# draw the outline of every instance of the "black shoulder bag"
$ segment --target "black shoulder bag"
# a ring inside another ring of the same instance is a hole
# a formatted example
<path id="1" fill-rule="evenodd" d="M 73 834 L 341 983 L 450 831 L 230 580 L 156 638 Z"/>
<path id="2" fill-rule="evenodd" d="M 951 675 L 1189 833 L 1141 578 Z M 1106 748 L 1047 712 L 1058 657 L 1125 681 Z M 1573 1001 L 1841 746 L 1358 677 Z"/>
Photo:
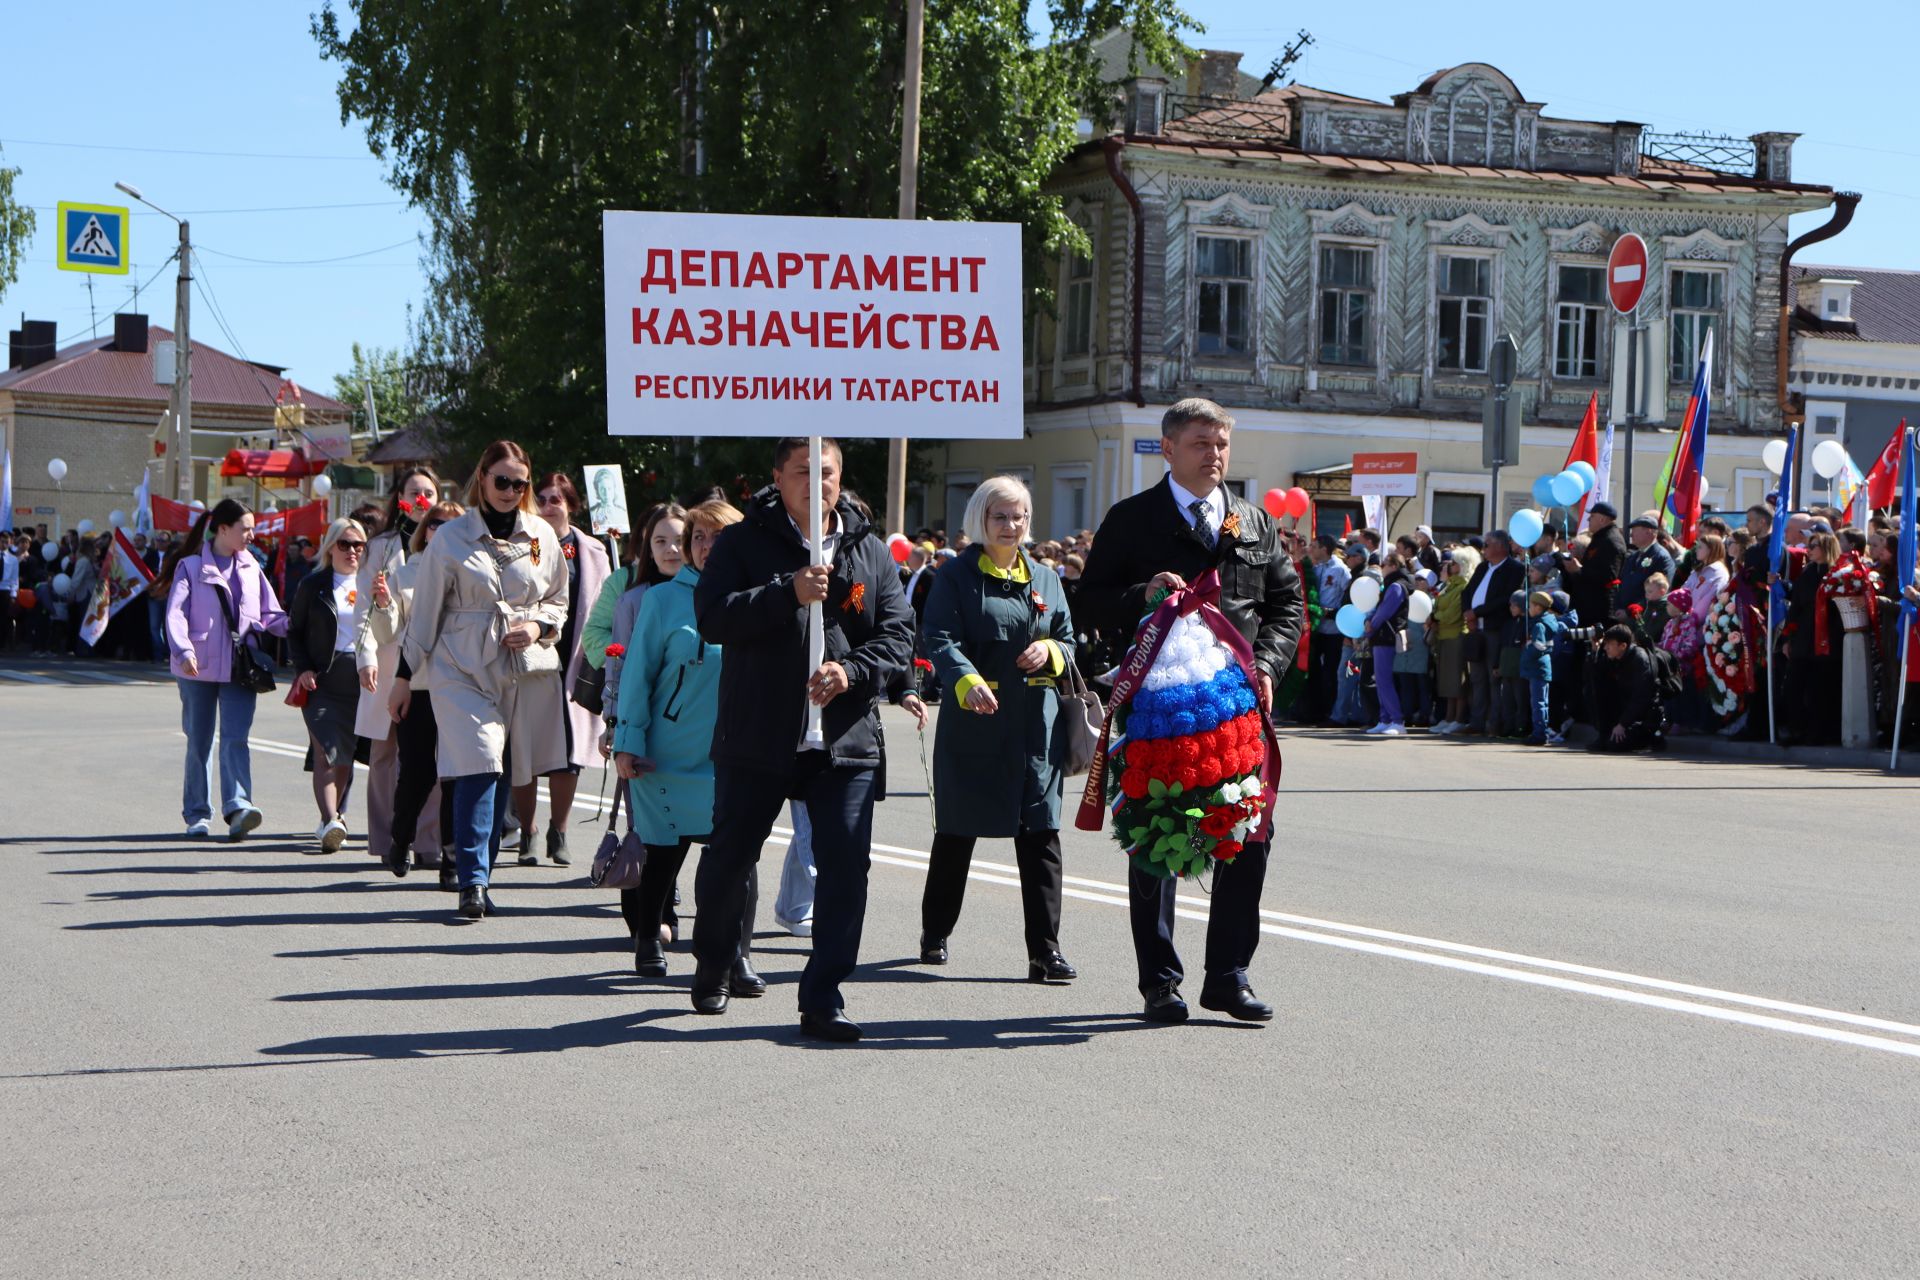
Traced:
<path id="1" fill-rule="evenodd" d="M 233 647 L 233 658 L 231 668 L 231 683 L 256 695 L 274 692 L 276 685 L 272 664 L 256 643 L 240 636 L 237 620 L 228 592 L 215 590 L 228 619 Z"/>

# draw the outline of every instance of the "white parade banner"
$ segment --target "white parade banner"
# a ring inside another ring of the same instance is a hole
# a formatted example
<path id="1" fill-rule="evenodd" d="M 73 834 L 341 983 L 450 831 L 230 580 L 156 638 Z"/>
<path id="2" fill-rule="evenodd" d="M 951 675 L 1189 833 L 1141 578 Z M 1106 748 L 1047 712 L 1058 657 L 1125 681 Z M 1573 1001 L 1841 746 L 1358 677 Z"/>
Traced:
<path id="1" fill-rule="evenodd" d="M 1018 438 L 1022 435 L 1021 258 L 1019 227 L 1009 224 L 609 211 L 603 215 L 609 433 L 614 435 L 833 436 L 933 439 Z"/>

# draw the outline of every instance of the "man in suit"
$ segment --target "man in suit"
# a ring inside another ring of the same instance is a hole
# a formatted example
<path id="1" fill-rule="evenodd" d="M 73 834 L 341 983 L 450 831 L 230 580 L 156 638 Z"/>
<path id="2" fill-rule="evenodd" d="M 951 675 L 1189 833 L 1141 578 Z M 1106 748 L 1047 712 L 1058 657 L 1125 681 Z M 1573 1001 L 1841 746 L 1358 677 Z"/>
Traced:
<path id="1" fill-rule="evenodd" d="M 882 794 L 884 753 L 878 707 L 892 678 L 911 662 L 914 624 L 892 556 L 865 516 L 840 493 L 840 449 L 825 439 L 821 454 L 822 565 L 812 566 L 808 495 L 811 471 L 807 439 L 785 437 L 775 445 L 773 482 L 746 503 L 745 518 L 718 537 L 694 592 L 700 635 L 724 651 L 712 752 L 715 767 L 712 840 L 697 869 L 692 998 L 696 1013 L 722 1015 L 732 996 L 759 996 L 764 981 L 741 982 L 730 972 L 739 950 L 751 875 L 771 828 L 791 798 L 808 814 L 816 872 L 811 955 L 798 984 L 801 1032 L 834 1043 L 858 1041 L 862 1029 L 846 1017 L 840 987 L 856 968 L 866 906 L 874 801 Z M 808 669 L 809 604 L 823 604 L 824 661 Z M 822 709 L 822 743 L 810 744 L 805 735 L 808 703 Z"/>
<path id="2" fill-rule="evenodd" d="M 1291 667 L 1307 613 L 1299 573 L 1280 546 L 1274 523 L 1262 510 L 1228 494 L 1223 485 L 1229 462 L 1233 418 L 1214 402 L 1193 397 L 1176 403 L 1162 418 L 1162 452 L 1170 474 L 1151 489 L 1113 505 L 1102 522 L 1082 574 L 1079 598 L 1097 626 L 1129 644 L 1155 593 L 1180 589 L 1212 568 L 1220 573 L 1222 611 L 1254 648 L 1259 706 L 1270 714 L 1274 687 Z M 1218 866 L 1212 894 L 1200 1005 L 1246 1021 L 1270 1020 L 1274 1010 L 1252 994 L 1247 971 L 1259 938 L 1259 903 L 1269 855 L 1268 842 L 1249 842 L 1232 862 Z M 1179 990 L 1184 973 L 1173 942 L 1176 881 L 1132 869 L 1129 876 L 1131 921 L 1146 1019 L 1158 1022 L 1184 1022 L 1190 1012 Z"/>
<path id="3" fill-rule="evenodd" d="M 1494 695 L 1494 680 L 1499 668 L 1500 650 L 1509 615 L 1508 602 L 1513 592 L 1524 589 L 1527 571 L 1514 553 L 1512 541 L 1504 531 L 1494 530 L 1485 536 L 1484 558 L 1469 581 L 1464 619 L 1468 630 L 1470 704 L 1468 725 L 1462 732 L 1464 736 L 1497 734 L 1513 726 L 1503 726 Z"/>

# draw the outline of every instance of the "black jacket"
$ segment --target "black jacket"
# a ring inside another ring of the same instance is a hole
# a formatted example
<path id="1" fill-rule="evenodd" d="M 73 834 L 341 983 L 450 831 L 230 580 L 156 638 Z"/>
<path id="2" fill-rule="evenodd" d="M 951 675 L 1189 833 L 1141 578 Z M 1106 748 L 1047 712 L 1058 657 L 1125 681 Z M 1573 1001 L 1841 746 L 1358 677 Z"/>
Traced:
<path id="1" fill-rule="evenodd" d="M 1482 608 L 1475 615 L 1476 629 L 1485 631 L 1491 644 L 1501 646 L 1506 623 L 1510 618 L 1510 597 L 1513 592 L 1526 589 L 1526 568 L 1518 556 L 1510 556 L 1496 567 L 1483 560 L 1470 579 L 1465 595 L 1465 607 L 1470 609 L 1482 583 L 1492 574 L 1492 582 Z M 1587 615 L 1582 612 L 1582 621 Z"/>
<path id="2" fill-rule="evenodd" d="M 1622 579 L 1627 553 L 1625 539 L 1616 523 L 1603 530 L 1590 531 L 1588 547 L 1577 572 L 1569 571 L 1567 591 L 1583 622 L 1604 626 L 1612 620 L 1615 607 L 1616 583 Z"/>
<path id="3" fill-rule="evenodd" d="M 1629 731 L 1658 728 L 1662 718 L 1653 658 L 1650 651 L 1638 645 L 1629 645 L 1619 661 L 1609 658 L 1603 648 L 1593 660 L 1593 694 L 1595 702 L 1595 724 L 1604 739 L 1615 726 L 1623 726 Z"/>
<path id="4" fill-rule="evenodd" d="M 1276 528 L 1265 512 L 1227 493 L 1229 519 L 1239 517 L 1238 535 L 1222 534 L 1210 548 L 1184 518 L 1164 477 L 1158 485 L 1115 504 L 1102 520 L 1076 592 L 1076 604 L 1105 635 L 1118 640 L 1123 653 L 1147 611 L 1148 584 L 1158 573 L 1171 571 L 1190 582 L 1211 567 L 1220 569 L 1223 613 L 1252 645 L 1258 665 L 1277 685 L 1292 666 L 1306 616 L 1302 584 L 1293 562 L 1281 549 Z"/>
<path id="5" fill-rule="evenodd" d="M 317 675 L 326 672 L 334 658 L 338 621 L 333 597 L 331 572 L 312 572 L 302 580 L 291 600 L 287 636 L 289 657 L 296 673 L 311 671 Z M 355 656 L 347 653 L 346 662 L 355 663 Z"/>
<path id="6" fill-rule="evenodd" d="M 809 564 L 809 553 L 771 485 L 749 500 L 744 520 L 724 530 L 713 547 L 694 594 L 701 636 L 725 650 L 713 747 L 713 761 L 785 776 L 793 769 L 805 723 L 807 668 L 806 609 L 799 604 L 792 585 L 795 574 Z M 895 676 L 911 663 L 914 626 L 895 565 L 884 544 L 848 502 L 836 506 L 840 535 L 834 546 L 829 594 L 823 606 L 826 658 L 845 667 L 850 688 L 824 708 L 823 728 L 832 764 L 871 766 L 881 763 L 883 747 L 877 705 Z"/>

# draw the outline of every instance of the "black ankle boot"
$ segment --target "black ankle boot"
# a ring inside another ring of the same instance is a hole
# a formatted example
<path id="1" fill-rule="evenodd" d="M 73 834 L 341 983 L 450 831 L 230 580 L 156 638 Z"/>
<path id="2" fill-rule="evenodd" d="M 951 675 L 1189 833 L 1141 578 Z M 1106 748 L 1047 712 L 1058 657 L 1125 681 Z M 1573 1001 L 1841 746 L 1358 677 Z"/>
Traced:
<path id="1" fill-rule="evenodd" d="M 658 978 L 667 976 L 668 970 L 665 952 L 656 934 L 648 935 L 644 933 L 635 938 L 635 971 L 639 977 Z"/>

